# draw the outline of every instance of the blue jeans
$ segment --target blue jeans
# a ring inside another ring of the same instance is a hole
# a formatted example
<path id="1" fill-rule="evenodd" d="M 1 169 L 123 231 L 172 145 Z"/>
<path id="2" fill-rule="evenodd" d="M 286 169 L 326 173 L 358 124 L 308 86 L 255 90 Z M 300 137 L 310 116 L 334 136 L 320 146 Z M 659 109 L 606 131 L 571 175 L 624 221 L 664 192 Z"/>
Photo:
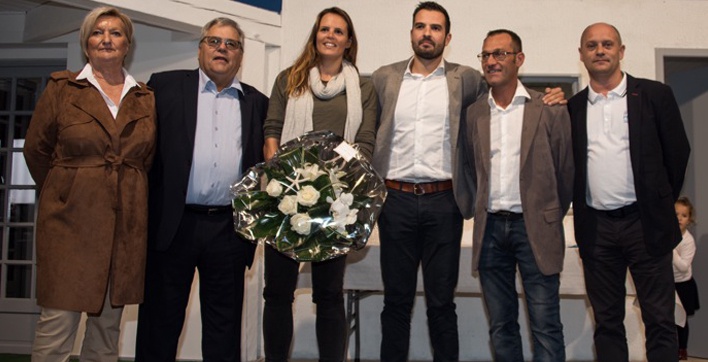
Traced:
<path id="1" fill-rule="evenodd" d="M 524 362 L 518 317 L 518 299 L 515 283 L 517 265 L 522 278 L 533 342 L 533 361 L 565 361 L 565 349 L 563 335 L 563 327 L 560 320 L 559 274 L 543 275 L 537 265 L 528 238 L 523 218 L 520 214 L 505 217 L 488 214 L 479 264 L 479 273 L 483 294 L 489 317 L 491 342 L 494 351 L 495 361 L 506 362 Z"/>

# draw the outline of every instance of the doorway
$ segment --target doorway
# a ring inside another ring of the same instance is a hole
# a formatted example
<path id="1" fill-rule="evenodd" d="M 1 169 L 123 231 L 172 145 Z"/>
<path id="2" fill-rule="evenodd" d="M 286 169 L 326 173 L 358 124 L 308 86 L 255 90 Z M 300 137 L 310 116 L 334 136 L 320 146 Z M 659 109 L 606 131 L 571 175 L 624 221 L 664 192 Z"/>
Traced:
<path id="1" fill-rule="evenodd" d="M 688 350 L 690 356 L 708 358 L 708 345 L 704 342 L 708 336 L 708 190 L 705 185 L 708 180 L 708 164 L 705 160 L 708 156 L 708 99 L 708 50 L 657 49 L 657 79 L 672 87 L 677 99 L 691 147 L 691 154 L 682 193 L 691 199 L 696 209 L 696 225 L 689 229 L 695 238 L 697 250 L 692 265 L 694 278 L 698 284 L 699 293 L 703 308 L 689 319 L 690 329 Z"/>
<path id="2" fill-rule="evenodd" d="M 63 69 L 65 60 L 33 62 L 27 61 L 0 62 L 0 327 L 0 353 L 25 353 L 29 351 L 34 334 L 34 326 L 40 309 L 36 306 L 35 289 L 35 252 L 34 244 L 35 206 L 35 186 L 30 176 L 22 155 L 22 149 L 26 132 L 37 101 L 51 72 Z"/>

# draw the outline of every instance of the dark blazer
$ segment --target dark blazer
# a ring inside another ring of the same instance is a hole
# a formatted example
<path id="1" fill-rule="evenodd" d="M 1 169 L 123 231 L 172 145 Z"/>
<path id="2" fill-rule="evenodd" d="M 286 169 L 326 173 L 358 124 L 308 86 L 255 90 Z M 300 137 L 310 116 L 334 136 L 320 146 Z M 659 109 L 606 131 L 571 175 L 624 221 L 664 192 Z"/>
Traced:
<path id="1" fill-rule="evenodd" d="M 644 236 L 644 242 L 650 255 L 659 256 L 671 252 L 681 239 L 681 235 L 675 215 L 674 204 L 681 191 L 690 151 L 690 147 L 676 100 L 670 87 L 658 82 L 645 79 L 640 79 L 627 75 L 627 99 L 630 155 L 637 199 Z M 588 87 L 569 100 L 568 107 L 571 118 L 575 171 L 574 195 L 573 199 L 575 236 L 580 249 L 581 256 L 590 255 L 596 238 L 596 216 L 586 205 L 587 179 L 587 109 Z"/>
<path id="2" fill-rule="evenodd" d="M 562 272 L 565 247 L 563 220 L 571 202 L 573 182 L 573 159 L 571 151 L 571 138 L 568 112 L 564 107 L 543 105 L 543 94 L 526 88 L 531 98 L 525 102 L 520 147 L 520 167 L 519 171 L 520 193 L 525 224 L 529 241 L 538 267 L 545 276 Z M 487 95 L 485 95 L 467 109 L 466 120 L 461 124 L 463 148 L 466 155 L 465 160 L 473 164 L 471 168 L 476 176 L 477 185 L 473 237 L 473 271 L 477 271 L 485 232 L 490 188 L 491 159 L 490 128 L 491 115 Z"/>
<path id="3" fill-rule="evenodd" d="M 197 115 L 199 70 L 178 70 L 153 74 L 148 83 L 155 91 L 158 130 L 157 149 L 153 166 L 149 174 L 149 219 L 148 248 L 163 251 L 169 247 L 175 235 L 183 215 L 193 154 Z M 263 121 L 267 114 L 268 98 L 251 86 L 241 82 L 244 91 L 240 98 L 242 127 L 243 161 L 243 171 L 263 160 Z M 247 260 L 249 266 L 252 261 L 256 244 L 252 244 Z"/>

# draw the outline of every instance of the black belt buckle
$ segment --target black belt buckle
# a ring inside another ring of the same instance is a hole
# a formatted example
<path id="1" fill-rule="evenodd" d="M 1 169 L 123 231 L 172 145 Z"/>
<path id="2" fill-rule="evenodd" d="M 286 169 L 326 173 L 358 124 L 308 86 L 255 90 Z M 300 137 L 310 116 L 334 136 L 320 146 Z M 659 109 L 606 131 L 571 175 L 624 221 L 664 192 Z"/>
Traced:
<path id="1" fill-rule="evenodd" d="M 418 196 L 423 195 L 426 193 L 424 187 L 423 188 L 422 184 L 416 183 L 414 184 L 413 185 L 413 193 Z"/>
<path id="2" fill-rule="evenodd" d="M 488 213 L 496 217 L 511 220 L 517 220 L 523 218 L 523 214 L 521 213 L 517 213 L 509 211 L 504 210 L 500 210 L 492 213 Z"/>
<path id="3" fill-rule="evenodd" d="M 227 213 L 232 212 L 231 206 L 225 205 L 224 206 L 218 205 L 205 205 L 189 204 L 185 206 L 189 210 L 195 213 L 201 214 L 209 216 L 218 215 Z"/>
<path id="4" fill-rule="evenodd" d="M 224 213 L 226 212 L 226 210 L 220 207 L 210 207 L 205 210 L 207 215 L 214 215 Z"/>
<path id="5" fill-rule="evenodd" d="M 614 210 L 608 210 L 604 211 L 605 214 L 610 217 L 615 218 L 623 218 L 637 211 L 638 211 L 638 207 L 636 203 L 634 203 Z"/>

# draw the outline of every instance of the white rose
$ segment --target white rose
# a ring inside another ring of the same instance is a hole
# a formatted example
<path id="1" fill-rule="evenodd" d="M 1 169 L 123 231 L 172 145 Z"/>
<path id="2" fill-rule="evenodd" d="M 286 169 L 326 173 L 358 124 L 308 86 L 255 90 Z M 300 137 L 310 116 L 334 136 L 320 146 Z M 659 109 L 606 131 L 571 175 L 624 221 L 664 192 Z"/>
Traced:
<path id="1" fill-rule="evenodd" d="M 301 235 L 307 235 L 310 233 L 311 225 L 311 219 L 308 214 L 304 213 L 297 213 L 291 217 L 290 222 L 292 229 L 296 232 Z"/>
<path id="2" fill-rule="evenodd" d="M 266 191 L 268 195 L 272 197 L 276 197 L 280 196 L 283 190 L 281 183 L 274 179 L 270 181 L 266 187 Z"/>
<path id="3" fill-rule="evenodd" d="M 297 197 L 293 195 L 288 195 L 283 197 L 278 206 L 278 210 L 280 210 L 283 214 L 288 215 L 292 215 L 297 213 Z"/>
<path id="4" fill-rule="evenodd" d="M 308 185 L 303 187 L 298 191 L 297 195 L 297 199 L 298 203 L 304 206 L 312 206 L 316 204 L 321 194 L 313 186 Z"/>

